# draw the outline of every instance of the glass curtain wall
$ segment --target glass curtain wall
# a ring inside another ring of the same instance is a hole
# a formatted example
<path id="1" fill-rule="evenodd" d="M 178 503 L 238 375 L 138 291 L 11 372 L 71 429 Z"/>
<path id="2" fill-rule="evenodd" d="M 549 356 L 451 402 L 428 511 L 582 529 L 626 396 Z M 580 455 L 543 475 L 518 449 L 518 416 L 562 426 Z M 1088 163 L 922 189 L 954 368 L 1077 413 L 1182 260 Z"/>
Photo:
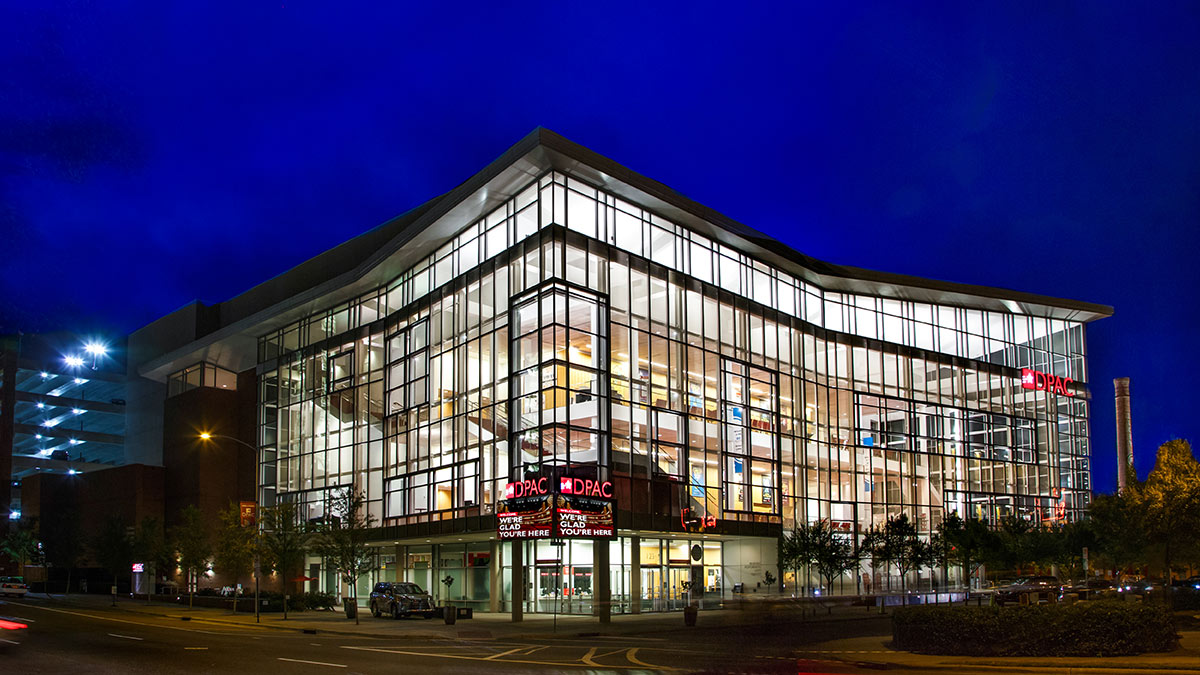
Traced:
<path id="1" fill-rule="evenodd" d="M 386 526 L 492 513 L 504 484 L 519 466 L 587 465 L 610 471 L 625 509 L 643 513 L 794 524 L 826 519 L 852 534 L 904 511 L 928 534 L 951 511 L 993 518 L 1010 513 L 1049 522 L 1076 519 L 1087 502 L 1087 400 L 1022 389 L 1012 369 L 1024 365 L 1085 380 L 1083 325 L 1033 317 L 827 292 L 576 180 L 551 173 L 470 227 L 388 287 L 263 336 L 260 385 L 263 503 L 279 496 L 303 505 L 305 518 L 321 517 L 324 491 L 349 486 L 367 490 L 370 511 Z"/>

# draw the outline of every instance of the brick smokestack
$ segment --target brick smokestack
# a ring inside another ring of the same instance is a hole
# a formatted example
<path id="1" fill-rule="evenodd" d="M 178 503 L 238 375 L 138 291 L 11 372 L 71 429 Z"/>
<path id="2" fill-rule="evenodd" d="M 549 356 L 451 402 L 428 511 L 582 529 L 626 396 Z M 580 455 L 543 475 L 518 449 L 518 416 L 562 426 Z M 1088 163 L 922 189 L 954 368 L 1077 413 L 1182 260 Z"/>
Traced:
<path id="1" fill-rule="evenodd" d="M 1114 378 L 1116 419 L 1116 435 L 1118 470 L 1118 492 L 1123 492 L 1131 476 L 1136 480 L 1136 474 L 1133 467 L 1133 457 L 1131 421 L 1130 381 L 1128 377 Z"/>

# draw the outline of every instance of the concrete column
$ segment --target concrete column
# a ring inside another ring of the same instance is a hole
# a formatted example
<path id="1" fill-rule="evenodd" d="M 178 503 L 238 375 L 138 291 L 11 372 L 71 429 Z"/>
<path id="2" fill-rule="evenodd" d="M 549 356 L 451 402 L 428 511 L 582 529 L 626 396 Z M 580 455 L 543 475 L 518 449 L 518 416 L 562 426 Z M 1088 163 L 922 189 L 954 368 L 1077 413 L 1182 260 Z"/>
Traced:
<path id="1" fill-rule="evenodd" d="M 640 537 L 635 535 L 630 538 L 631 543 L 630 548 L 630 578 L 629 582 L 630 604 L 630 610 L 632 614 L 640 614 L 642 594 L 640 568 Z"/>
<path id="2" fill-rule="evenodd" d="M 408 564 L 409 565 L 407 549 L 407 545 L 398 545 L 396 548 L 396 581 L 410 581 Z"/>
<path id="3" fill-rule="evenodd" d="M 523 606 L 525 586 L 525 565 L 523 553 L 524 542 L 520 540 L 511 541 L 512 581 L 511 614 L 512 622 L 521 622 L 523 618 Z"/>
<path id="4" fill-rule="evenodd" d="M 501 554 L 504 546 L 497 540 L 492 540 L 490 544 L 489 573 L 489 611 L 495 613 L 500 612 L 501 602 L 501 597 L 503 593 L 502 582 L 502 565 Z"/>
<path id="5" fill-rule="evenodd" d="M 437 601 L 438 606 L 443 606 L 446 601 L 440 594 L 446 590 L 441 583 L 440 567 L 439 544 L 432 544 L 431 549 L 430 567 L 431 575 L 430 583 L 433 588 L 428 591 Z"/>
<path id="6" fill-rule="evenodd" d="M 611 622 L 611 608 L 612 602 L 610 560 L 610 542 L 606 539 L 598 539 L 593 542 L 593 598 L 594 612 L 599 618 L 599 623 L 606 624 Z"/>

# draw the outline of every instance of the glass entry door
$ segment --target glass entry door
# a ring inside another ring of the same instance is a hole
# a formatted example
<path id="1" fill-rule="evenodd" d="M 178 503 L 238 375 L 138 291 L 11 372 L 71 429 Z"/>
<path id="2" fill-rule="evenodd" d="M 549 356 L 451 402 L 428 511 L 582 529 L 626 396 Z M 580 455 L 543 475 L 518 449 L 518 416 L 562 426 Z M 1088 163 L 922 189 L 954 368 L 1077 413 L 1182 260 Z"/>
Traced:
<path id="1" fill-rule="evenodd" d="M 642 611 L 664 611 L 666 607 L 666 584 L 661 569 L 657 567 L 641 567 L 641 584 L 643 599 Z"/>

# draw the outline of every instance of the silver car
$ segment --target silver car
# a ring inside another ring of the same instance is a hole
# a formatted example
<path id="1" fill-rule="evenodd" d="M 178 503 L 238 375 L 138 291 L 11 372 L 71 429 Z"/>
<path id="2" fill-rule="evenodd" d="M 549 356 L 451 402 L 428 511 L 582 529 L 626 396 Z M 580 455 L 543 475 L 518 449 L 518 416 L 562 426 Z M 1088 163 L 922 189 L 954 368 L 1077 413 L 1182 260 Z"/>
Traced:
<path id="1" fill-rule="evenodd" d="M 441 613 L 434 605 L 431 597 L 416 584 L 411 582 L 380 582 L 375 585 L 370 596 L 370 610 L 377 619 L 387 612 L 393 619 L 415 615 L 425 618 L 431 618 Z"/>

